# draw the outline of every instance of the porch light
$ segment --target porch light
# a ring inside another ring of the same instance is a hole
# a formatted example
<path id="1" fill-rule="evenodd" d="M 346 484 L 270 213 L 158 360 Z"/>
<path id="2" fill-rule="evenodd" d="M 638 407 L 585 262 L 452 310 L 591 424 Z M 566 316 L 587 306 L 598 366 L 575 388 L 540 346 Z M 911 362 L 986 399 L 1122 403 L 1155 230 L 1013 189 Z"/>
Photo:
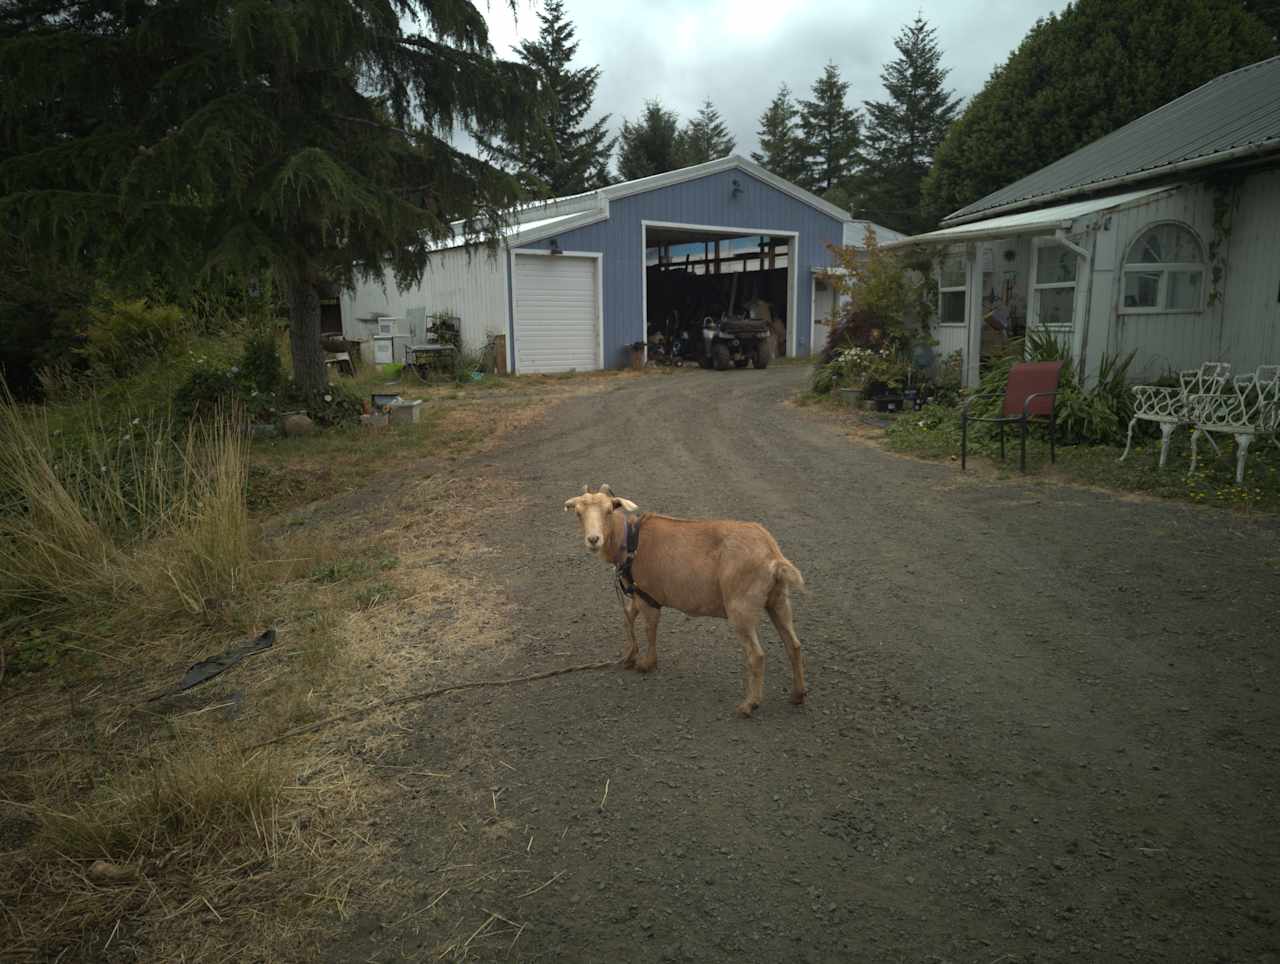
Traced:
<path id="1" fill-rule="evenodd" d="M 558 242 L 558 238 L 552 238 L 550 242 L 549 254 L 554 256 L 563 254 Z"/>
<path id="2" fill-rule="evenodd" d="M 733 178 L 731 182 L 732 186 L 731 192 L 731 196 L 735 198 L 743 194 L 744 191 L 738 178 Z"/>

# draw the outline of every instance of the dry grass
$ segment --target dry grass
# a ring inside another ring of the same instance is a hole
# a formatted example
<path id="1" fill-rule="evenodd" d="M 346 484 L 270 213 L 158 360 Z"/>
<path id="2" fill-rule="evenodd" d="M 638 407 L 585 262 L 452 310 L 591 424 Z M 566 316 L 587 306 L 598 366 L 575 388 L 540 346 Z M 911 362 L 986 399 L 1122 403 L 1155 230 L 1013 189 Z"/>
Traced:
<path id="1" fill-rule="evenodd" d="M 42 410 L 23 410 L 8 400 L 0 401 L 0 470 L 6 506 L 0 507 L 0 603 L 28 618 L 45 618 L 76 629 L 88 619 L 102 635 L 142 634 L 179 616 L 203 618 L 237 594 L 253 554 L 244 486 L 248 468 L 248 441 L 240 418 L 232 411 L 193 427 L 176 443 L 168 421 L 136 419 L 121 430 L 99 425 L 76 445 L 55 445 Z"/>
<path id="2" fill-rule="evenodd" d="M 2 430 L 28 447 L 16 463 L 5 445 L 3 469 L 22 468 L 4 497 L 23 491 L 42 500 L 22 519 L 5 514 L 6 587 L 21 586 L 22 631 L 58 632 L 69 648 L 53 670 L 10 675 L 0 686 L 0 948 L 18 960 L 314 960 L 325 933 L 354 912 L 386 903 L 379 889 L 398 885 L 376 871 L 387 844 L 370 816 L 412 785 L 446 778 L 393 766 L 417 720 L 411 710 L 388 713 L 253 754 L 242 749 L 303 724 L 382 698 L 472 676 L 511 645 L 510 619 L 500 591 L 460 574 L 459 561 L 482 549 L 468 531 L 475 514 L 516 498 L 508 487 L 461 485 L 441 472 L 427 479 L 405 469 L 423 458 L 446 460 L 479 450 L 537 419 L 556 398 L 609 386 L 603 379 L 547 379 L 545 386 L 438 399 L 438 422 L 408 428 L 411 441 L 329 435 L 267 447 L 214 427 L 183 442 L 161 466 L 145 433 L 110 443 L 129 470 L 95 488 L 84 463 L 58 462 L 55 442 L 32 415 L 6 412 Z M 375 496 L 322 499 L 298 526 L 264 520 L 244 505 L 248 465 L 269 461 L 285 479 L 323 467 Z M 173 686 L 188 665 L 270 625 L 278 629 L 277 645 L 199 688 L 150 703 L 146 698 Z M 17 572 L 15 544 L 46 567 L 38 578 Z M 385 461 L 372 466 L 352 441 L 382 448 Z M 60 579 L 76 584 L 65 599 L 50 591 Z M 402 483 L 385 494 L 388 476 Z"/>

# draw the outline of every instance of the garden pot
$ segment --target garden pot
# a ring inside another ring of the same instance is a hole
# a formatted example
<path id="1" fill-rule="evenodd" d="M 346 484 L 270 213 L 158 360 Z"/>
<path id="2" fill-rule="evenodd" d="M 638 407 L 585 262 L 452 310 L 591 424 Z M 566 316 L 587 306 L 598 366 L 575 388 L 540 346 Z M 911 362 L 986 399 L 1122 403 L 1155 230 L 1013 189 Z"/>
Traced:
<path id="1" fill-rule="evenodd" d="M 859 408 L 863 398 L 863 393 L 861 389 L 849 388 L 841 388 L 839 392 L 843 400 L 848 407 L 855 409 Z"/>
<path id="2" fill-rule="evenodd" d="M 898 412 L 903 410 L 903 406 L 904 400 L 902 396 L 892 395 L 882 395 L 874 399 L 877 412 Z"/>

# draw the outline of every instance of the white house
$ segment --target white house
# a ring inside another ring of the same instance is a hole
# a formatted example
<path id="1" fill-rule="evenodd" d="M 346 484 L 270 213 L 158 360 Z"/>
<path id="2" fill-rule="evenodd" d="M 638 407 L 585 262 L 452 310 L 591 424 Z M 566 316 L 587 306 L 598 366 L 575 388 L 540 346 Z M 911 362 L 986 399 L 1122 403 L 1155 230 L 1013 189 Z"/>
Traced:
<path id="1" fill-rule="evenodd" d="M 940 352 L 962 352 L 966 385 L 978 382 L 981 359 L 1005 336 L 1044 326 L 1068 343 L 1085 377 L 1096 377 L 1103 356 L 1137 352 L 1130 377 L 1152 377 L 1214 361 L 1230 361 L 1237 372 L 1280 361 L 1280 58 L 1273 58 L 1221 76 L 1079 150 L 946 217 L 938 230 L 888 245 L 922 243 L 944 247 L 938 275 Z"/>

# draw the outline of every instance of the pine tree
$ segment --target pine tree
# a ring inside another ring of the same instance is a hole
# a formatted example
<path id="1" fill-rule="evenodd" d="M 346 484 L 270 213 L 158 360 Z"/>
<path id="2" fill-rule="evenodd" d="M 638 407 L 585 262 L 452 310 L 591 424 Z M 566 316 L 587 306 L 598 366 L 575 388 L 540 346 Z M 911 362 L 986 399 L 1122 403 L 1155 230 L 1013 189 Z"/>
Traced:
<path id="1" fill-rule="evenodd" d="M 100 278 L 175 286 L 270 267 L 288 299 L 294 379 L 305 392 L 323 387 L 327 376 L 319 340 L 319 285 L 393 276 L 404 287 L 421 279 L 433 241 L 452 236 L 450 220 L 463 220 L 465 238 L 493 237 L 518 192 L 516 180 L 453 148 L 445 138 L 453 126 L 465 123 L 487 135 L 517 140 L 542 104 L 529 68 L 494 59 L 483 17 L 470 0 L 313 0 L 307 3 L 265 3 L 260 0 L 172 0 L 159 4 L 97 0 L 10 0 L 0 12 L 0 69 L 7 80 L 0 104 L 0 223 L 32 248 L 72 264 L 89 264 Z"/>
<path id="2" fill-rule="evenodd" d="M 1278 51 L 1273 29 L 1248 12 L 1239 0 L 1081 0 L 1036 23 L 1015 52 L 995 70 L 983 89 L 972 98 L 939 147 L 933 167 L 923 187 L 923 221 L 928 224 L 1076 150 L 1227 71 L 1273 56 Z M 1267 3 L 1257 3 L 1260 12 L 1266 13 Z"/>
<path id="3" fill-rule="evenodd" d="M 800 102 L 800 113 L 803 159 L 803 175 L 799 184 L 822 195 L 847 184 L 859 167 L 860 119 L 858 111 L 847 106 L 846 101 L 849 84 L 841 80 L 838 68 L 834 63 L 828 63 L 823 74 L 812 86 L 813 99 Z"/>
<path id="4" fill-rule="evenodd" d="M 1244 0 L 1244 5 L 1247 10 L 1265 24 L 1270 33 L 1273 40 L 1280 41 L 1280 0 Z"/>
<path id="5" fill-rule="evenodd" d="M 546 0 L 543 11 L 539 13 L 540 29 L 538 40 L 522 42 L 518 50 L 519 59 L 537 73 L 541 87 L 548 95 L 548 109 L 542 122 L 525 141 L 514 143 L 478 139 L 490 160 L 517 174 L 527 192 L 539 196 L 560 196 L 592 190 L 609 183 L 609 163 L 617 138 L 608 137 L 609 114 L 589 125 L 583 124 L 593 102 L 600 73 L 599 66 L 568 68 L 578 48 L 573 25 L 567 18 L 561 0 Z"/>
<path id="6" fill-rule="evenodd" d="M 727 156 L 733 153 L 736 142 L 711 101 L 707 98 L 695 117 L 688 121 L 677 137 L 676 156 L 681 166 L 688 166 Z"/>
<path id="7" fill-rule="evenodd" d="M 675 114 L 663 108 L 659 100 L 647 101 L 644 114 L 635 122 L 624 121 L 620 136 L 620 148 L 618 160 L 618 173 L 623 180 L 632 180 L 676 169 L 681 165 L 677 156 L 678 122 Z"/>
<path id="8" fill-rule="evenodd" d="M 903 28 L 894 43 L 900 56 L 886 65 L 881 75 L 889 100 L 865 102 L 866 122 L 863 151 L 866 165 L 858 183 L 862 214 L 872 220 L 913 233 L 920 228 L 919 209 L 921 186 L 930 168 L 934 154 L 958 111 L 960 100 L 942 86 L 949 71 L 940 66 L 942 55 L 935 38 L 935 32 L 920 15 L 913 23 Z"/>
<path id="9" fill-rule="evenodd" d="M 804 179 L 803 156 L 804 149 L 797 136 L 797 120 L 799 112 L 789 88 L 784 82 L 769 107 L 761 114 L 759 136 L 761 151 L 752 153 L 753 160 L 774 174 L 797 183 Z"/>

